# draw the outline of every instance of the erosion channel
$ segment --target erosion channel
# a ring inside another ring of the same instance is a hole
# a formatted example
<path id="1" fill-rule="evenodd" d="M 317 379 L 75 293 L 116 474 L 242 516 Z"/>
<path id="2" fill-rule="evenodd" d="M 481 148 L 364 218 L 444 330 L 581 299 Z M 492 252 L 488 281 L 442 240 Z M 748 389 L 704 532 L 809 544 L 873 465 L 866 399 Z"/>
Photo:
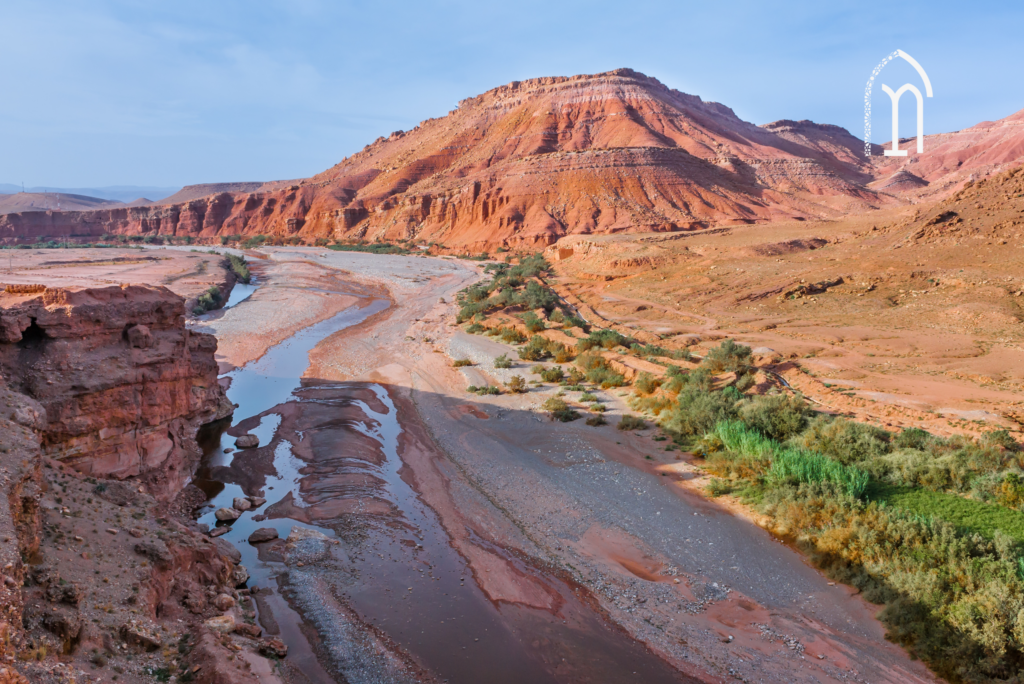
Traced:
<path id="1" fill-rule="evenodd" d="M 359 295 L 359 302 L 272 345 L 263 356 L 225 374 L 230 400 L 238 405 L 233 418 L 207 427 L 200 435 L 205 457 L 194 481 L 209 497 L 199 520 L 214 529 L 221 524 L 213 514 L 239 497 L 263 497 L 267 501 L 242 513 L 223 536 L 241 552 L 263 632 L 280 637 L 290 649 L 280 671 L 286 681 L 333 682 L 447 681 L 478 682 L 690 681 L 619 627 L 606 621 L 585 590 L 568 580 L 493 544 L 489 551 L 507 561 L 510 576 L 523 578 L 523 585 L 542 586 L 549 595 L 534 604 L 497 600 L 481 589 L 470 563 L 458 551 L 436 512 L 422 499 L 403 460 L 409 440 L 402 438 L 409 422 L 418 420 L 410 402 L 397 401 L 383 382 L 341 382 L 305 377 L 311 353 L 322 341 L 384 311 L 392 304 L 388 299 Z M 250 545 L 249 536 L 259 528 L 274 528 L 279 538 Z M 236 435 L 256 434 L 259 448 L 235 449 Z M 250 305 L 248 300 L 238 305 L 238 313 Z"/>

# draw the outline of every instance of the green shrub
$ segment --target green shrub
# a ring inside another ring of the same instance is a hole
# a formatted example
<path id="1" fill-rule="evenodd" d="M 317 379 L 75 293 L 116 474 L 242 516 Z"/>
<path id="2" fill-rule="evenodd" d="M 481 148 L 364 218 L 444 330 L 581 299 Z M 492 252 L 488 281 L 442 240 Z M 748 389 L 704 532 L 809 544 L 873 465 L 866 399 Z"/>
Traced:
<path id="1" fill-rule="evenodd" d="M 596 402 L 600 399 L 595 395 L 589 392 L 584 392 L 579 398 L 580 402 L 585 403 Z"/>
<path id="2" fill-rule="evenodd" d="M 713 498 L 730 493 L 732 490 L 732 486 L 727 481 L 717 478 L 712 478 L 705 489 L 708 495 Z"/>
<path id="3" fill-rule="evenodd" d="M 718 422 L 732 418 L 736 413 L 735 402 L 719 392 L 708 392 L 692 387 L 687 387 L 677 397 L 676 405 L 670 410 L 662 412 L 662 424 L 665 429 L 685 437 L 701 435 L 713 429 Z"/>
<path id="4" fill-rule="evenodd" d="M 506 386 L 510 392 L 517 394 L 526 392 L 526 383 L 524 377 L 517 375 L 513 375 L 510 379 Z"/>
<path id="5" fill-rule="evenodd" d="M 617 426 L 618 430 L 630 431 L 643 429 L 647 427 L 646 422 L 640 417 L 627 414 L 622 416 Z"/>
<path id="6" fill-rule="evenodd" d="M 241 243 L 241 249 L 254 249 L 262 245 L 269 239 L 268 236 L 260 234 L 246 239 Z"/>
<path id="7" fill-rule="evenodd" d="M 542 379 L 547 382 L 560 382 L 564 377 L 564 373 L 561 367 L 556 366 L 546 369 L 540 373 Z"/>
<path id="8" fill-rule="evenodd" d="M 226 256 L 230 270 L 233 272 L 239 281 L 248 284 L 251 280 L 251 274 L 246 261 L 243 257 L 232 254 L 227 254 Z"/>
<path id="9" fill-rule="evenodd" d="M 514 328 L 504 326 L 499 328 L 501 341 L 507 344 L 519 344 L 526 341 L 526 336 Z"/>
<path id="10" fill-rule="evenodd" d="M 534 335 L 525 346 L 517 350 L 518 355 L 521 360 L 532 361 L 538 361 L 550 356 L 548 349 L 548 341 L 544 338 L 538 335 Z"/>
<path id="11" fill-rule="evenodd" d="M 375 254 L 394 255 L 406 255 L 412 253 L 407 249 L 398 245 L 385 242 L 377 242 L 366 244 L 362 243 L 350 244 L 338 244 L 330 245 L 328 248 L 335 251 L 356 252 L 363 252 Z"/>
<path id="12" fill-rule="evenodd" d="M 798 440 L 798 444 L 805 449 L 820 452 L 833 458 L 844 464 L 856 463 L 886 454 L 889 450 L 889 435 L 886 431 L 869 425 L 840 418 L 834 418 L 822 415 L 811 421 L 809 428 Z"/>
<path id="13" fill-rule="evenodd" d="M 637 377 L 633 384 L 634 388 L 638 391 L 644 394 L 651 394 L 657 390 L 662 383 L 662 380 L 647 372 L 641 372 Z"/>
<path id="14" fill-rule="evenodd" d="M 590 412 L 601 413 L 606 412 L 607 408 L 604 404 L 600 403 L 593 403 L 589 408 Z"/>
<path id="15" fill-rule="evenodd" d="M 454 360 L 452 365 L 457 368 L 462 367 L 472 366 L 475 364 L 469 359 L 464 358 L 460 359 Z"/>
<path id="16" fill-rule="evenodd" d="M 472 334 L 478 334 L 483 332 L 488 329 L 482 325 L 478 323 L 473 323 L 465 329 L 467 333 Z"/>
<path id="17" fill-rule="evenodd" d="M 603 415 L 599 413 L 595 415 L 589 416 L 586 420 L 586 425 L 591 426 L 599 426 L 606 425 L 607 421 Z"/>
<path id="18" fill-rule="evenodd" d="M 700 364 L 713 373 L 734 372 L 746 371 L 750 366 L 751 351 L 750 347 L 740 345 L 731 340 L 727 339 L 718 346 L 710 350 Z"/>
<path id="19" fill-rule="evenodd" d="M 506 354 L 502 354 L 494 359 L 494 367 L 498 369 L 508 369 L 513 366 L 513 362 L 508 358 Z"/>
<path id="20" fill-rule="evenodd" d="M 802 432 L 808 424 L 808 418 L 814 414 L 801 394 L 792 396 L 780 394 L 756 397 L 740 408 L 739 415 L 742 421 L 772 439 L 784 441 Z"/>
<path id="21" fill-rule="evenodd" d="M 568 406 L 565 401 L 557 397 L 552 397 L 545 401 L 542 407 L 545 411 L 548 411 L 552 420 L 557 420 L 561 422 L 570 422 L 579 418 L 580 414 L 576 411 Z"/>
<path id="22" fill-rule="evenodd" d="M 607 329 L 590 332 L 588 338 L 579 341 L 576 346 L 581 353 L 596 348 L 611 349 L 620 346 L 628 346 L 630 339 L 613 330 Z"/>
<path id="23" fill-rule="evenodd" d="M 522 320 L 529 333 L 538 333 L 546 328 L 544 321 L 539 318 L 533 311 L 528 311 L 523 314 Z"/>

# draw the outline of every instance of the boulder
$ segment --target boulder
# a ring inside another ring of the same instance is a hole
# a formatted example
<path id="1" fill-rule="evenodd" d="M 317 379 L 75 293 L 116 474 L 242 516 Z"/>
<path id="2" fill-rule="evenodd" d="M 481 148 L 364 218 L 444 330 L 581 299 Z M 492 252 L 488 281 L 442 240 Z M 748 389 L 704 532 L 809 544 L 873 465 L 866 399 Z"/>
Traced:
<path id="1" fill-rule="evenodd" d="M 212 601 L 213 605 L 219 610 L 223 612 L 228 610 L 235 606 L 236 602 L 234 598 L 226 594 L 218 594 Z"/>
<path id="2" fill-rule="evenodd" d="M 250 434 L 244 434 L 235 439 L 236 447 L 243 449 L 259 447 L 259 439 L 257 436 Z"/>
<path id="3" fill-rule="evenodd" d="M 251 544 L 256 544 L 273 540 L 280 538 L 278 532 L 275 528 L 264 527 L 256 530 L 249 536 L 248 541 Z"/>
<path id="4" fill-rule="evenodd" d="M 232 521 L 236 520 L 241 516 L 241 512 L 233 508 L 220 508 L 215 513 L 215 517 L 220 521 Z"/>
<path id="5" fill-rule="evenodd" d="M 231 560 L 231 562 L 236 564 L 241 562 L 241 552 L 230 542 L 223 539 L 215 539 L 214 543 L 219 553 L 223 556 Z"/>
<path id="6" fill-rule="evenodd" d="M 258 508 L 262 506 L 266 503 L 266 498 L 262 497 L 254 496 L 248 497 L 248 498 L 253 508 Z"/>
<path id="7" fill-rule="evenodd" d="M 141 648 L 147 651 L 154 651 L 160 648 L 162 644 L 159 634 L 155 628 L 144 626 L 134 622 L 129 622 L 119 628 L 119 634 L 122 640 L 132 646 Z"/>
<path id="8" fill-rule="evenodd" d="M 252 505 L 248 498 L 242 497 L 237 497 L 233 499 L 233 503 L 232 505 L 235 510 L 241 511 L 245 511 L 250 509 Z"/>
<path id="9" fill-rule="evenodd" d="M 234 633 L 253 638 L 257 638 L 261 635 L 262 631 L 258 625 L 246 623 L 237 623 L 234 630 Z"/>
<path id="10" fill-rule="evenodd" d="M 266 657 L 283 658 L 287 656 L 288 648 L 281 640 L 275 637 L 268 637 L 270 638 L 261 639 L 259 643 L 258 650 L 260 654 Z"/>
<path id="11" fill-rule="evenodd" d="M 165 542 L 156 538 L 155 540 L 147 540 L 137 543 L 134 547 L 135 552 L 146 557 L 158 566 L 165 566 L 171 562 L 173 558 Z"/>
<path id="12" fill-rule="evenodd" d="M 226 634 L 234 631 L 236 624 L 234 618 L 230 615 L 223 615 L 206 620 L 203 624 L 206 628 L 214 632 Z"/>
<path id="13" fill-rule="evenodd" d="M 239 564 L 233 570 L 230 578 L 230 582 L 233 586 L 238 587 L 245 585 L 249 578 L 249 574 L 247 570 L 244 566 Z"/>

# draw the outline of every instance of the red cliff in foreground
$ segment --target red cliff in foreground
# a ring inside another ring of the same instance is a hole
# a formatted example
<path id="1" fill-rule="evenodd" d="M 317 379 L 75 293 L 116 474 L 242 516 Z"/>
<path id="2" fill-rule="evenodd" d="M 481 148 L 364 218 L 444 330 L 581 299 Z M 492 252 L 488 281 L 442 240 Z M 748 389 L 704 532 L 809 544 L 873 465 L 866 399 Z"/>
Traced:
<path id="1" fill-rule="evenodd" d="M 231 407 L 217 381 L 214 336 L 189 331 L 184 324 L 184 300 L 163 287 L 121 286 L 61 289 L 27 286 L 9 286 L 7 293 L 0 293 L 0 373 L 10 388 L 39 402 L 45 415 L 39 427 L 43 454 L 96 477 L 141 478 L 157 498 L 173 498 L 191 475 L 202 454 L 195 441 L 196 429 L 203 424 L 230 414 Z"/>

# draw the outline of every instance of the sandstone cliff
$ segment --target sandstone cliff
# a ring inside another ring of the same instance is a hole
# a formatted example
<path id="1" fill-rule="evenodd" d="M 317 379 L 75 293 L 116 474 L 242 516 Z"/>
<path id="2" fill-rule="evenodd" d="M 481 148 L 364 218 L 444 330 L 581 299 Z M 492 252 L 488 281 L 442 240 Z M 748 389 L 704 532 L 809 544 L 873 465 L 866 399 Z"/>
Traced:
<path id="1" fill-rule="evenodd" d="M 162 287 L 120 286 L 80 289 L 11 287 L 22 292 L 0 294 L 0 372 L 13 389 L 37 401 L 45 412 L 45 424 L 40 429 L 42 453 L 95 477 L 140 478 L 158 498 L 172 498 L 189 478 L 202 455 L 194 439 L 198 426 L 231 413 L 231 407 L 217 382 L 216 341 L 211 335 L 190 332 L 185 326 L 183 299 Z"/>

